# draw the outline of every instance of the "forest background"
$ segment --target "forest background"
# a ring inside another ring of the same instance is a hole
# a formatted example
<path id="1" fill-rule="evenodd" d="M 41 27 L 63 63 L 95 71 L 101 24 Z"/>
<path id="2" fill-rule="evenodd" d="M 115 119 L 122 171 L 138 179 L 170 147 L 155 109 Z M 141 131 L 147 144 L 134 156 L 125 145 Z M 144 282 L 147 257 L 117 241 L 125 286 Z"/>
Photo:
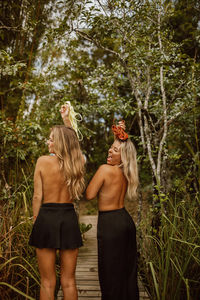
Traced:
<path id="1" fill-rule="evenodd" d="M 47 153 L 46 142 L 51 126 L 63 123 L 58 112 L 61 105 L 69 100 L 84 119 L 78 124 L 83 137 L 81 146 L 87 158 L 87 168 L 86 179 L 87 183 L 100 164 L 104 163 L 113 137 L 110 128 L 114 120 L 125 119 L 128 132 L 137 149 L 140 178 L 140 185 L 137 205 L 132 209 L 138 211 L 134 216 L 138 229 L 139 267 L 140 277 L 152 299 L 199 299 L 200 291 L 200 236 L 199 215 L 200 155 L 199 150 L 200 104 L 200 5 L 198 0 L 153 1 L 121 0 L 112 1 L 106 0 L 81 1 L 71 0 L 3 0 L 0 4 L 0 63 L 1 73 L 0 106 L 0 130 L 1 146 L 0 169 L 1 174 L 0 215 L 0 294 L 3 299 L 35 299 L 38 293 L 39 279 L 34 252 L 27 244 L 32 222 L 31 217 L 31 204 L 33 189 L 33 174 L 35 162 L 40 155 Z M 90 207 L 87 213 L 95 212 L 96 206 L 95 201 Z"/>

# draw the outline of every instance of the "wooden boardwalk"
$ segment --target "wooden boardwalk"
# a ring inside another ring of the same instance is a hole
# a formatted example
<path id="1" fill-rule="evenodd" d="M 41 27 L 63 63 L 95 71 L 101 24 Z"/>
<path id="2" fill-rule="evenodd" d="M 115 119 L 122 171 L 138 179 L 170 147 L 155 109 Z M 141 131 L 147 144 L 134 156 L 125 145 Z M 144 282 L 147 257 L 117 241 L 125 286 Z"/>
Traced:
<path id="1" fill-rule="evenodd" d="M 80 222 L 87 224 L 91 223 L 92 227 L 89 231 L 85 233 L 85 239 L 84 246 L 80 248 L 79 253 L 76 272 L 76 276 L 78 292 L 79 297 L 77 298 L 80 300 L 92 299 L 99 300 L 101 299 L 101 295 L 98 278 L 97 252 L 97 241 L 96 236 L 97 220 L 97 216 L 80 216 Z"/>
<path id="2" fill-rule="evenodd" d="M 78 258 L 76 272 L 76 277 L 78 292 L 78 300 L 101 300 L 101 295 L 98 278 L 97 254 L 97 242 L 96 238 L 97 224 L 97 216 L 80 216 L 80 222 L 87 224 L 91 223 L 92 227 L 85 235 L 85 239 L 84 246 L 80 248 Z M 149 298 L 142 285 L 139 281 L 140 300 L 148 300 Z M 62 299 L 62 292 L 60 289 L 57 299 L 60 300 Z"/>

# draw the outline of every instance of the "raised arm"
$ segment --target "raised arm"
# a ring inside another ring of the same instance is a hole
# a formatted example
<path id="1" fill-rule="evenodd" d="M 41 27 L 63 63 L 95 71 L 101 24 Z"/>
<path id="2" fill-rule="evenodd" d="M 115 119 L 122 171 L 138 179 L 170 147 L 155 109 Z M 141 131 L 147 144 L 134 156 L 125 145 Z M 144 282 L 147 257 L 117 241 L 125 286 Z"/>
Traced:
<path id="1" fill-rule="evenodd" d="M 60 110 L 61 116 L 63 120 L 64 125 L 70 127 L 72 127 L 71 123 L 69 119 L 70 106 L 67 104 L 63 105 L 62 105 Z"/>
<path id="2" fill-rule="evenodd" d="M 39 158 L 36 164 L 34 175 L 34 192 L 32 204 L 33 210 L 33 214 L 34 222 L 38 215 L 38 214 L 42 201 L 43 194 L 42 190 L 42 182 L 40 166 L 41 166 L 41 159 L 43 158 Z"/>
<path id="3" fill-rule="evenodd" d="M 97 195 L 101 188 L 104 182 L 105 174 L 104 169 L 104 165 L 103 165 L 99 167 L 99 168 L 93 177 L 88 186 L 86 190 L 86 198 L 89 200 L 94 199 Z"/>

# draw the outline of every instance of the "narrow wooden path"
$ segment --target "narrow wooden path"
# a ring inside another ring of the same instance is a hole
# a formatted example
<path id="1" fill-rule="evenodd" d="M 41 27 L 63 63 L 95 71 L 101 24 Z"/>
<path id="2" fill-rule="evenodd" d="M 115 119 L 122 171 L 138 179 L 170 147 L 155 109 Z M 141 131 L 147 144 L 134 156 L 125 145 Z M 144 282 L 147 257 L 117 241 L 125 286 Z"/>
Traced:
<path id="1" fill-rule="evenodd" d="M 85 237 L 84 246 L 80 248 L 79 252 L 77 265 L 76 272 L 76 277 L 78 292 L 78 300 L 101 300 L 101 295 L 98 278 L 97 254 L 97 242 L 96 238 L 97 224 L 97 216 L 80 216 L 80 222 L 87 224 L 92 224 L 92 228 L 87 232 L 85 233 Z M 150 300 L 142 285 L 139 281 L 140 300 Z M 60 289 L 57 299 L 60 300 L 62 299 L 62 292 Z"/>
<path id="2" fill-rule="evenodd" d="M 97 216 L 80 216 L 80 222 L 87 224 L 92 224 L 92 228 L 87 232 L 85 233 L 85 237 L 84 246 L 80 248 L 79 253 L 76 272 L 76 277 L 78 290 L 79 300 L 83 300 L 92 299 L 99 300 L 101 299 L 101 295 L 98 278 L 97 250 L 97 242 L 96 238 L 97 224 Z"/>

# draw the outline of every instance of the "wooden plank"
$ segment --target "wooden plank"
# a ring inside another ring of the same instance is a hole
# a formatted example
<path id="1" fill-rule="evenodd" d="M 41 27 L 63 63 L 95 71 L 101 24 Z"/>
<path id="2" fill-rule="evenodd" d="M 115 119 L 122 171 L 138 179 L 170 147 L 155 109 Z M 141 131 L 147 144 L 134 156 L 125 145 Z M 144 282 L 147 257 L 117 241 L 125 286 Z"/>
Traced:
<path id="1" fill-rule="evenodd" d="M 76 276 L 76 282 L 80 281 L 82 279 L 84 280 L 88 280 L 88 282 L 91 281 L 97 281 L 96 277 L 95 279 L 93 275 L 89 275 L 85 276 L 81 275 L 82 276 Z"/>
<path id="2" fill-rule="evenodd" d="M 87 224 L 91 223 L 93 228 L 84 235 L 86 239 L 84 243 L 84 246 L 80 248 L 79 253 L 77 264 L 76 273 L 76 279 L 78 291 L 78 299 L 81 300 L 93 299 L 96 300 L 101 299 L 101 295 L 98 278 L 98 266 L 97 249 L 96 230 L 97 216 L 84 216 L 80 218 L 80 222 L 83 222 Z"/>
<path id="3" fill-rule="evenodd" d="M 86 269 L 82 268 L 84 269 L 79 270 L 78 269 L 76 274 L 81 274 L 79 275 L 88 274 L 89 275 L 90 274 L 94 276 L 96 275 L 97 277 L 98 273 L 97 268 L 95 271 L 95 269 L 91 271 L 89 268 L 89 270 L 85 268 Z"/>
<path id="4" fill-rule="evenodd" d="M 78 291 L 78 292 L 80 296 L 85 296 L 83 295 L 88 296 L 99 296 L 97 297 L 101 296 L 101 294 L 99 290 L 87 290 L 79 288 Z"/>
<path id="5" fill-rule="evenodd" d="M 98 287 L 99 289 L 99 282 L 96 280 L 92 281 L 91 279 L 90 281 L 83 279 L 79 280 L 77 283 L 77 287 L 78 285 L 81 289 L 82 286 L 89 286 L 87 285 Z"/>
<path id="6" fill-rule="evenodd" d="M 77 262 L 76 275 L 76 279 L 78 294 L 78 300 L 101 300 L 101 295 L 98 278 L 98 268 L 97 245 L 96 235 L 97 231 L 97 216 L 80 216 L 80 222 L 88 224 L 91 223 L 93 227 L 89 231 L 85 233 L 85 237 L 84 246 L 80 248 L 78 257 Z M 149 300 L 148 294 L 146 292 L 140 280 L 139 279 L 140 300 Z M 63 298 L 61 289 L 57 295 L 57 300 L 62 300 Z"/>
<path id="7" fill-rule="evenodd" d="M 81 296 L 83 297 L 79 296 L 78 295 L 78 300 L 101 300 L 101 297 L 95 297 L 95 298 L 92 296 Z"/>
<path id="8" fill-rule="evenodd" d="M 82 286 L 84 286 L 84 290 L 89 291 L 87 290 L 92 291 L 99 291 L 99 286 L 97 285 L 83 285 L 79 286 L 78 284 L 77 288 L 81 290 L 82 288 Z"/>

